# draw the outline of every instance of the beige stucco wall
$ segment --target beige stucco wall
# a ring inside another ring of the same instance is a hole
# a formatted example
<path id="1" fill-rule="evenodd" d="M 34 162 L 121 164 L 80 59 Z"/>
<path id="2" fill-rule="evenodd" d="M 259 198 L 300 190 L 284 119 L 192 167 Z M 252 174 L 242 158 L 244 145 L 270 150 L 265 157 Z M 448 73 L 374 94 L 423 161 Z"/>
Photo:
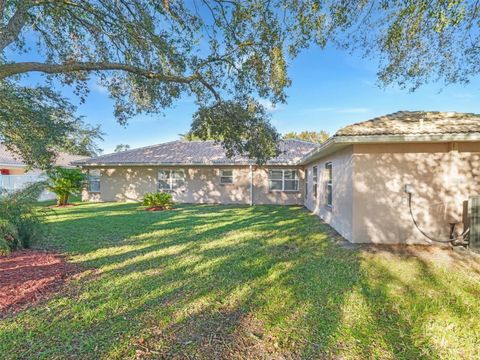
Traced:
<path id="1" fill-rule="evenodd" d="M 84 191 L 82 195 L 83 201 L 140 201 L 144 193 L 157 191 L 157 173 L 159 169 L 183 169 L 186 176 L 184 187 L 172 191 L 175 202 L 198 203 L 250 204 L 250 183 L 251 175 L 249 166 L 227 167 L 215 167 L 211 166 L 195 167 L 177 167 L 118 167 L 106 169 L 101 169 L 101 192 L 97 194 Z M 300 179 L 299 185 L 300 189 L 296 192 L 270 192 L 268 186 L 268 171 L 264 168 L 254 168 L 253 176 L 254 184 L 253 191 L 255 204 L 303 204 L 303 184 Z M 233 169 L 234 184 L 220 184 L 220 169 Z M 303 180 L 303 173 L 299 167 L 299 178 Z"/>
<path id="2" fill-rule="evenodd" d="M 424 238 L 414 226 L 409 214 L 408 199 L 404 189 L 405 184 L 413 184 L 415 191 L 412 201 L 415 216 L 424 231 L 443 240 L 449 236 L 449 222 L 461 222 L 464 203 L 472 195 L 480 194 L 480 143 L 452 143 L 409 144 L 359 145 L 354 145 L 353 169 L 353 242 L 396 243 L 426 243 Z"/>
<path id="3" fill-rule="evenodd" d="M 82 194 L 82 200 L 87 201 L 137 201 L 144 193 L 149 192 L 156 191 L 156 169 L 149 167 L 134 167 L 130 168 L 124 167 L 117 167 L 113 168 L 100 169 L 101 181 L 101 193 L 90 193 L 84 190 Z"/>
<path id="4" fill-rule="evenodd" d="M 304 181 L 304 172 L 302 168 L 298 167 L 270 167 L 266 168 L 257 168 L 254 172 L 254 204 L 267 204 L 290 205 L 303 205 Z M 282 169 L 298 169 L 299 187 L 298 191 L 273 191 L 269 189 L 268 170 L 273 168 Z"/>
<path id="5" fill-rule="evenodd" d="M 352 226 L 353 222 L 352 217 L 352 199 L 353 195 L 352 186 L 352 156 L 353 146 L 350 146 L 335 153 L 315 161 L 306 166 L 306 170 L 308 174 L 307 185 L 308 183 L 308 192 L 305 201 L 305 206 L 311 211 L 316 214 L 340 233 L 346 239 L 351 240 L 353 236 L 352 231 Z M 332 163 L 333 192 L 332 207 L 327 206 L 326 189 L 325 164 L 329 162 Z M 316 200 L 313 195 L 313 167 L 318 166 L 318 195 Z"/>
<path id="6" fill-rule="evenodd" d="M 206 167 L 197 167 L 195 168 L 184 168 L 186 175 L 186 180 L 184 188 L 173 191 L 175 201 L 187 203 L 200 203 L 247 204 L 250 202 L 249 187 L 249 168 L 237 168 L 233 169 L 233 184 L 220 184 L 220 168 Z"/>

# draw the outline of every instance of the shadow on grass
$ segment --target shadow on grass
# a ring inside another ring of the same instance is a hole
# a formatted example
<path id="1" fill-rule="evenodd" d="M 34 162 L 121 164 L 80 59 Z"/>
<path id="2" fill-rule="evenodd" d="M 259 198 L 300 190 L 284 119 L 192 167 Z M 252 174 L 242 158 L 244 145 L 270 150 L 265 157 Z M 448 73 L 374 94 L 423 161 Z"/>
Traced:
<path id="1" fill-rule="evenodd" d="M 306 358 L 328 357 L 350 351 L 341 332 L 352 293 L 356 290 L 372 313 L 370 320 L 371 334 L 379 337 L 392 355 L 419 358 L 426 352 L 435 354 L 427 341 L 416 341 L 410 331 L 412 325 L 404 316 L 383 286 L 395 280 L 387 269 L 376 269 L 379 278 L 372 280 L 362 267 L 362 257 L 360 251 L 343 249 L 330 240 L 334 235 L 326 225 L 300 207 L 183 205 L 172 211 L 158 212 L 141 212 L 136 204 L 87 204 L 59 211 L 49 217 L 53 232 L 46 245 L 60 247 L 71 255 L 71 260 L 86 267 L 97 269 L 98 277 L 73 284 L 71 290 L 53 299 L 47 304 L 11 318 L 0 329 L 0 351 L 26 357 L 34 354 L 40 358 L 64 356 L 123 358 L 137 356 L 177 358 L 263 358 L 267 357 Z M 363 333 L 363 342 L 356 344 L 354 356 L 374 357 L 379 353 L 369 343 L 369 333 Z M 415 296 L 414 291 L 404 284 L 408 296 Z"/>

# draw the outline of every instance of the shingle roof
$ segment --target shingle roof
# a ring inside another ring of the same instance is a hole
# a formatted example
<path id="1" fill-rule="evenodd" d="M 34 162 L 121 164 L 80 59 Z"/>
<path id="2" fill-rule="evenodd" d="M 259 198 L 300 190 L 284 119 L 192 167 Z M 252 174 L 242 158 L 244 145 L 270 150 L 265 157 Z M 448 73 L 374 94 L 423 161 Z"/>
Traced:
<path id="1" fill-rule="evenodd" d="M 9 151 L 6 148 L 3 144 L 0 144 L 0 164 L 5 165 L 9 165 L 17 167 L 21 167 L 25 166 L 23 162 L 17 158 Z"/>
<path id="2" fill-rule="evenodd" d="M 337 132 L 334 136 L 359 136 L 382 135 L 422 135 L 476 133 L 480 133 L 480 115 L 469 113 L 441 112 L 407 111 L 400 111 L 394 113 L 344 127 Z"/>
<path id="3" fill-rule="evenodd" d="M 55 165 L 57 166 L 64 167 L 74 167 L 73 163 L 77 161 L 81 161 L 87 159 L 88 159 L 88 157 L 81 155 L 77 155 L 65 153 L 61 152 L 63 153 L 59 153 L 55 161 Z"/>
<path id="4" fill-rule="evenodd" d="M 15 167 L 24 167 L 26 166 L 19 156 L 13 153 L 7 149 L 4 145 L 0 143 L 0 165 L 4 166 L 9 165 Z M 71 162 L 82 160 L 88 157 L 78 155 L 74 155 L 66 153 L 60 152 L 57 157 L 55 163 L 56 166 L 68 167 L 72 166 Z"/>
<path id="5" fill-rule="evenodd" d="M 237 156 L 233 158 L 228 158 L 224 149 L 220 144 L 216 144 L 212 141 L 174 141 L 166 143 L 99 156 L 83 161 L 75 162 L 79 165 L 133 165 L 175 164 L 196 165 L 221 164 L 225 165 L 242 164 L 253 164 L 253 161 L 245 157 Z M 290 139 L 288 140 L 282 140 L 279 145 L 281 154 L 275 158 L 268 161 L 267 164 L 294 164 L 309 152 L 318 147 L 318 144 L 298 140 Z"/>

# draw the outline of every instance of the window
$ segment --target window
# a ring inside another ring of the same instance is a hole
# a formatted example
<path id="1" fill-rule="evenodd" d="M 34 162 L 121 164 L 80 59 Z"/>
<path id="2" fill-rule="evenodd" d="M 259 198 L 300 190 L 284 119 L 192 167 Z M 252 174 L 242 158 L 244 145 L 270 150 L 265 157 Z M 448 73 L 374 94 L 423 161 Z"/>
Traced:
<path id="1" fill-rule="evenodd" d="M 298 191 L 298 177 L 297 170 L 269 170 L 269 186 L 270 190 L 287 191 Z"/>
<path id="2" fill-rule="evenodd" d="M 167 191 L 176 189 L 184 185 L 185 181 L 185 175 L 183 170 L 159 170 L 158 175 L 158 189 L 162 191 Z"/>
<path id="3" fill-rule="evenodd" d="M 326 174 L 326 201 L 328 206 L 332 206 L 333 195 L 332 176 L 332 163 L 330 162 L 325 164 Z"/>
<path id="4" fill-rule="evenodd" d="M 313 169 L 313 180 L 312 178 L 313 186 L 313 194 L 314 198 L 317 198 L 318 190 L 318 170 L 317 166 L 314 166 Z"/>
<path id="5" fill-rule="evenodd" d="M 89 171 L 88 182 L 88 191 L 94 193 L 99 193 L 100 191 L 100 187 L 101 177 L 100 170 L 91 170 Z"/>
<path id="6" fill-rule="evenodd" d="M 233 170 L 221 170 L 220 175 L 220 184 L 233 184 Z"/>
<path id="7" fill-rule="evenodd" d="M 308 194 L 308 169 L 305 169 L 305 199 L 307 198 Z"/>

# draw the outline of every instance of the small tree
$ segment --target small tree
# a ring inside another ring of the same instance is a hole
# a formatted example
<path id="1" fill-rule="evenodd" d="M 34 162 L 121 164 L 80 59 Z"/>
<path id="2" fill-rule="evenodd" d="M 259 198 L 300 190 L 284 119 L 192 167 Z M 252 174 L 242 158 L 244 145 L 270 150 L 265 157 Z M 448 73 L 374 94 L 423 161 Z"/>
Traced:
<path id="1" fill-rule="evenodd" d="M 311 142 L 320 144 L 328 140 L 329 136 L 328 132 L 324 131 L 325 130 L 321 130 L 317 132 L 315 131 L 303 131 L 298 133 L 296 132 L 289 132 L 283 135 L 283 139 L 297 139 Z"/>
<path id="2" fill-rule="evenodd" d="M 70 169 L 59 167 L 55 167 L 47 171 L 48 179 L 49 177 L 47 188 L 48 189 L 56 194 L 57 198 L 57 206 L 63 206 L 68 204 L 68 200 L 71 195 L 79 194 L 82 189 L 86 176 L 81 170 L 77 169 Z"/>
<path id="3" fill-rule="evenodd" d="M 130 145 L 126 144 L 120 144 L 116 146 L 114 150 L 115 153 L 120 152 L 126 151 L 130 149 Z"/>

